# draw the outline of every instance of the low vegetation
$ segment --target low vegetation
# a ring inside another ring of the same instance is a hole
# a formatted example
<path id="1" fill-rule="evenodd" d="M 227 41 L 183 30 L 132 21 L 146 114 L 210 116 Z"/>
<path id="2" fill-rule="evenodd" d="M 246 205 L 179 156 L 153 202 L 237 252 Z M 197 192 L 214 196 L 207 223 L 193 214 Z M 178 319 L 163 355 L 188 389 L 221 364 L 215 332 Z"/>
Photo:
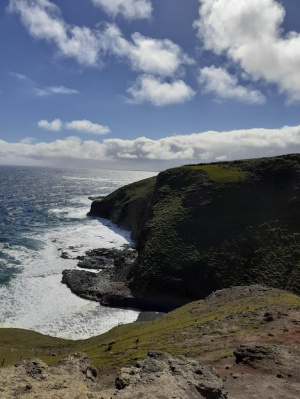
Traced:
<path id="1" fill-rule="evenodd" d="M 211 360 L 224 358 L 230 355 L 238 342 L 243 342 L 244 335 L 252 332 L 263 333 L 268 333 L 268 325 L 262 321 L 265 313 L 275 309 L 275 313 L 286 313 L 300 310 L 300 298 L 292 294 L 283 291 L 271 289 L 267 290 L 260 287 L 247 288 L 239 287 L 233 289 L 224 290 L 213 295 L 205 301 L 198 301 L 190 303 L 153 322 L 139 322 L 118 326 L 107 333 L 87 340 L 77 341 L 70 341 L 49 337 L 30 331 L 10 329 L 0 329 L 0 362 L 4 362 L 4 367 L 22 360 L 37 356 L 49 364 L 53 364 L 67 355 L 81 351 L 86 353 L 91 358 L 94 365 L 101 369 L 118 368 L 144 357 L 149 350 L 159 350 L 174 354 L 184 354 L 194 358 L 209 352 Z M 223 337 L 232 335 L 233 342 L 226 342 Z"/>
<path id="2" fill-rule="evenodd" d="M 257 283 L 290 290 L 300 295 L 300 155 L 288 155 L 287 156 L 201 165 L 192 165 L 168 170 L 159 174 L 149 202 L 150 210 L 137 238 L 139 256 L 130 276 L 132 290 L 146 292 L 155 297 L 163 293 L 179 297 L 187 301 L 204 297 L 214 290 L 236 285 Z"/>

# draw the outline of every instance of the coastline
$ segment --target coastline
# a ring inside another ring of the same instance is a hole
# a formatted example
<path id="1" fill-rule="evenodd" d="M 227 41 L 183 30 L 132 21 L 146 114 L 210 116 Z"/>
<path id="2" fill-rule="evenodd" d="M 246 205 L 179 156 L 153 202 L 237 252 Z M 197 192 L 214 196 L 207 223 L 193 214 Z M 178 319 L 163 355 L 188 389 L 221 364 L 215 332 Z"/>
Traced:
<path id="1" fill-rule="evenodd" d="M 73 293 L 81 298 L 92 301 L 99 302 L 102 306 L 115 308 L 132 309 L 144 313 L 138 316 L 138 321 L 145 321 L 154 320 L 177 307 L 173 301 L 162 301 L 153 299 L 134 292 L 130 289 L 128 277 L 132 267 L 137 258 L 138 254 L 136 250 L 129 245 L 125 244 L 122 248 L 101 248 L 87 251 L 85 255 L 77 257 L 78 262 L 77 267 L 81 269 L 65 269 L 62 273 L 62 283 L 66 285 Z M 68 259 L 68 254 L 64 251 L 61 256 Z"/>

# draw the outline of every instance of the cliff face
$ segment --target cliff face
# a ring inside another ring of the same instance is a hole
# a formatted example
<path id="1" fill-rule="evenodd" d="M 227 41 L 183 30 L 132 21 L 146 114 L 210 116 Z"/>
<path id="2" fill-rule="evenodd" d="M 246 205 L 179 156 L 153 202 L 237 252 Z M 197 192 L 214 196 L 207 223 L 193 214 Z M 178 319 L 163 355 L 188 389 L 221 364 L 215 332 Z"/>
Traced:
<path id="1" fill-rule="evenodd" d="M 147 219 L 151 206 L 151 201 L 156 180 L 156 177 L 153 177 L 122 187 L 103 199 L 96 200 L 92 202 L 91 209 L 87 216 L 95 216 L 109 219 L 120 227 L 126 230 L 130 230 L 132 233 L 132 238 L 137 241 L 145 222 Z"/>
<path id="2" fill-rule="evenodd" d="M 161 299 L 180 298 L 184 301 L 203 297 L 217 289 L 231 286 L 257 283 L 290 290 L 300 294 L 300 154 L 278 157 L 200 165 L 191 165 L 168 170 L 155 177 L 121 188 L 102 200 L 93 202 L 90 215 L 108 218 L 122 227 L 132 230 L 139 254 L 138 258 L 129 276 L 131 289 L 137 293 L 141 293 Z"/>

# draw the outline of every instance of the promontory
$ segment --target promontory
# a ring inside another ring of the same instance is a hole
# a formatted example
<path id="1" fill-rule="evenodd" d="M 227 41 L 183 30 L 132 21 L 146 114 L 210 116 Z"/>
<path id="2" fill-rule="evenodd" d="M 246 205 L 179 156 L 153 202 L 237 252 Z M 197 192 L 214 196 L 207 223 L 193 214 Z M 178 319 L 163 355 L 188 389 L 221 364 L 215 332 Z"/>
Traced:
<path id="1" fill-rule="evenodd" d="M 130 230 L 135 241 L 138 256 L 127 274 L 126 283 L 134 296 L 140 298 L 147 308 L 168 309 L 193 300 L 203 298 L 215 290 L 240 285 L 258 284 L 284 289 L 300 295 L 300 154 L 291 154 L 276 157 L 184 166 L 164 171 L 157 176 L 122 187 L 106 197 L 93 201 L 89 216 L 108 218 L 122 228 Z"/>

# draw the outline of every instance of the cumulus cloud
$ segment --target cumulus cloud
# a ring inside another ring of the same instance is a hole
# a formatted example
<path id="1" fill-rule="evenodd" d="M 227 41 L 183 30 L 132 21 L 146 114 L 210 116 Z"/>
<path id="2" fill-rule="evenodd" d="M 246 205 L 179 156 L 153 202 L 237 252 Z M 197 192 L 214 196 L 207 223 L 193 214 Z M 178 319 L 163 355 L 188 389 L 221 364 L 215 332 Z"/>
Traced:
<path id="1" fill-rule="evenodd" d="M 281 26 L 285 16 L 285 10 L 279 2 L 274 0 L 200 0 L 199 18 L 194 24 L 199 36 L 203 40 L 204 48 L 212 51 L 219 55 L 226 54 L 228 58 L 241 66 L 253 80 L 263 79 L 267 82 L 277 84 L 280 92 L 286 93 L 290 102 L 300 101 L 300 34 L 296 32 L 290 32 L 284 35 Z"/>
<path id="2" fill-rule="evenodd" d="M 105 52 L 128 60 L 132 68 L 139 71 L 167 76 L 173 75 L 183 65 L 195 63 L 181 49 L 178 45 L 169 40 L 159 40 L 146 37 L 138 33 L 133 33 L 131 41 L 125 39 L 120 30 L 115 24 L 108 24 L 103 31 L 67 24 L 61 16 L 61 11 L 58 6 L 48 0 L 10 0 L 9 10 L 19 14 L 22 22 L 32 36 L 38 39 L 43 39 L 55 43 L 59 50 L 60 55 L 75 58 L 79 64 L 86 66 L 95 66 L 100 64 L 100 55 Z M 107 9 L 118 10 L 134 10 L 142 10 L 142 5 L 151 4 L 146 0 L 114 1 L 101 2 L 102 6 L 106 5 Z"/>
<path id="3" fill-rule="evenodd" d="M 62 19 L 60 10 L 58 6 L 48 0 L 10 0 L 8 10 L 19 14 L 22 22 L 32 36 L 37 39 L 45 39 L 56 44 L 62 56 L 75 58 L 79 64 L 89 66 L 96 66 L 99 61 L 99 53 L 101 46 L 101 42 L 99 32 L 86 27 L 73 26 L 68 24 Z"/>
<path id="4" fill-rule="evenodd" d="M 261 92 L 257 90 L 253 90 L 249 88 L 239 85 L 237 77 L 229 74 L 227 70 L 222 68 L 218 68 L 214 66 L 202 68 L 199 72 L 198 81 L 202 85 L 205 92 L 215 94 L 217 98 L 223 100 L 230 99 L 251 104 L 264 104 L 266 100 L 264 96 Z"/>
<path id="5" fill-rule="evenodd" d="M 170 166 L 188 163 L 194 163 L 247 158 L 262 156 L 283 154 L 300 151 L 300 125 L 295 127 L 285 126 L 280 129 L 264 129 L 260 128 L 247 130 L 237 130 L 220 132 L 214 131 L 167 137 L 157 140 L 153 140 L 143 137 L 133 140 L 107 139 L 100 143 L 92 140 L 88 141 L 83 141 L 75 137 L 70 137 L 64 140 L 57 140 L 51 143 L 9 143 L 0 140 L 0 159 L 4 160 L 9 158 L 28 160 L 51 160 L 54 165 L 60 160 L 71 160 L 75 163 L 84 160 L 93 160 L 97 162 L 104 162 L 106 166 L 118 163 L 119 167 L 130 164 L 131 166 L 146 167 L 151 170 L 157 168 L 164 169 Z"/>
<path id="6" fill-rule="evenodd" d="M 130 20 L 137 19 L 147 19 L 151 17 L 152 11 L 152 5 L 150 0 L 92 0 L 93 4 L 101 7 L 110 15 L 115 17 L 119 14 L 123 15 L 126 18 Z"/>
<path id="7" fill-rule="evenodd" d="M 75 130 L 79 131 L 83 133 L 88 133 L 98 135 L 103 135 L 111 132 L 109 127 L 94 123 L 93 123 L 88 120 L 73 120 L 75 121 L 65 123 L 65 128 L 69 130 Z"/>
<path id="8" fill-rule="evenodd" d="M 144 36 L 136 32 L 131 36 L 132 42 L 125 39 L 120 30 L 115 24 L 108 24 L 103 34 L 103 45 L 106 51 L 116 56 L 127 59 L 134 70 L 141 71 L 145 73 L 149 73 L 164 76 L 173 76 L 184 65 L 190 65 L 194 63 L 194 61 L 186 55 L 178 45 L 167 39 L 155 39 Z"/>
<path id="9" fill-rule="evenodd" d="M 60 131 L 62 127 L 62 121 L 59 119 L 55 119 L 51 122 L 50 122 L 46 120 L 40 120 L 38 123 L 38 127 L 42 128 L 49 131 Z"/>
<path id="10" fill-rule="evenodd" d="M 190 88 L 184 81 L 180 80 L 175 80 L 170 83 L 164 82 L 159 78 L 149 75 L 141 75 L 137 80 L 134 85 L 127 90 L 127 91 L 132 97 L 126 101 L 133 104 L 142 103 L 147 101 L 157 106 L 164 106 L 172 104 L 177 104 L 186 102 L 192 99 L 196 95 L 195 91 Z"/>
<path id="11" fill-rule="evenodd" d="M 80 93 L 78 90 L 74 89 L 67 88 L 61 85 L 62 86 L 52 86 L 44 88 L 36 88 L 35 91 L 38 96 L 43 97 L 55 94 L 70 95 L 78 94 Z"/>

